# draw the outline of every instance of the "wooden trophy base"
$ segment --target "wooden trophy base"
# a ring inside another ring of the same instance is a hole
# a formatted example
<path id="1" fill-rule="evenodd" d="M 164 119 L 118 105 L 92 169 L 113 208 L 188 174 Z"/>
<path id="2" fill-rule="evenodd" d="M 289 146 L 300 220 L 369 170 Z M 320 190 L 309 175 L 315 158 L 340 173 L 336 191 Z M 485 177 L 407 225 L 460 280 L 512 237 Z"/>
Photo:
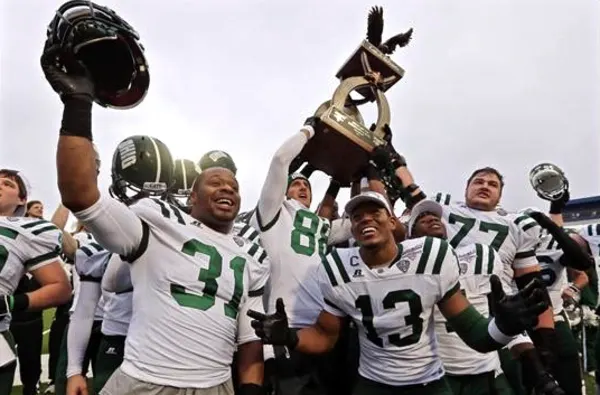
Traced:
<path id="1" fill-rule="evenodd" d="M 335 107 L 330 107 L 320 116 L 321 122 L 315 135 L 306 145 L 301 154 L 302 159 L 307 161 L 317 169 L 324 172 L 345 186 L 349 186 L 351 182 L 359 178 L 361 172 L 368 163 L 370 154 L 374 147 L 384 144 L 383 140 L 374 135 L 370 130 L 349 115 Z"/>

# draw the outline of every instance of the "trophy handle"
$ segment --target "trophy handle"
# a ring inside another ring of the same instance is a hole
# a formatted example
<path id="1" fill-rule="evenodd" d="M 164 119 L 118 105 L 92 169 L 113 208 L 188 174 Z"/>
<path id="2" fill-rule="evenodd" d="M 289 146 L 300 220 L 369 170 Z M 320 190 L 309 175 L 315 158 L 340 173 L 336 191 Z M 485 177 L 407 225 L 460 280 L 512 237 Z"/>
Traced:
<path id="1" fill-rule="evenodd" d="M 343 80 L 334 93 L 331 102 L 333 107 L 335 107 L 342 111 L 351 92 L 361 88 L 372 85 L 372 83 L 366 78 L 362 76 L 355 76 Z M 379 89 L 375 89 L 376 93 L 376 101 L 378 109 L 378 116 L 375 129 L 372 134 L 381 139 L 385 136 L 384 126 L 390 124 L 390 111 L 388 102 L 383 92 Z"/>

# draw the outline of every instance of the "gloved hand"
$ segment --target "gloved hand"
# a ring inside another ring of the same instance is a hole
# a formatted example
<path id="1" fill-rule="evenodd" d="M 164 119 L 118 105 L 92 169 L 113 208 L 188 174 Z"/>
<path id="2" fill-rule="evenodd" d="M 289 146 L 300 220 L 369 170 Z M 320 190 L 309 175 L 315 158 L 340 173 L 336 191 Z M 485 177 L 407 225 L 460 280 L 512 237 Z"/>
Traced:
<path id="1" fill-rule="evenodd" d="M 40 60 L 43 71 L 47 80 L 54 91 L 58 93 L 64 103 L 68 98 L 77 98 L 91 103 L 94 99 L 94 84 L 88 71 L 83 64 L 73 58 L 67 57 L 62 52 L 60 46 L 56 45 L 49 47 L 46 45 Z M 70 73 L 65 72 L 61 65 L 61 62 L 68 62 Z"/>
<path id="2" fill-rule="evenodd" d="M 263 343 L 284 346 L 286 346 L 290 349 L 294 349 L 299 341 L 296 332 L 289 328 L 287 316 L 282 298 L 276 299 L 276 313 L 268 315 L 252 310 L 247 311 L 247 315 L 253 319 L 251 325 L 255 330 L 256 335 L 262 339 Z"/>
<path id="3" fill-rule="evenodd" d="M 491 300 L 496 325 L 501 332 L 507 336 L 514 336 L 533 328 L 537 325 L 539 315 L 548 309 L 548 303 L 544 294 L 544 284 L 541 280 L 537 278 L 532 281 L 517 293 L 513 295 L 506 295 L 503 290 L 501 282 L 498 276 L 492 275 L 490 280 L 492 293 Z"/>

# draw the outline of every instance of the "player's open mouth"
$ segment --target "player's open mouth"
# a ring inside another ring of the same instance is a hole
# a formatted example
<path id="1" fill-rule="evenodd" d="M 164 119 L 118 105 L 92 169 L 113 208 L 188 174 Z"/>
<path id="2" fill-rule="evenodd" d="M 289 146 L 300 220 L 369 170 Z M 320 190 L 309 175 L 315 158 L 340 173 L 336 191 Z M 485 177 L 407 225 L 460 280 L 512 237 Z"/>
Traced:
<path id="1" fill-rule="evenodd" d="M 371 226 L 367 227 L 365 227 L 365 228 L 361 230 L 361 235 L 364 236 L 371 236 L 375 234 L 376 230 L 376 228 Z"/>
<path id="2" fill-rule="evenodd" d="M 483 192 L 479 192 L 478 191 L 477 196 L 485 198 L 489 198 L 489 193 L 485 192 L 481 191 Z"/>
<path id="3" fill-rule="evenodd" d="M 303 193 L 300 193 L 299 196 L 301 199 L 306 199 L 308 197 L 307 194 Z"/>
<path id="4" fill-rule="evenodd" d="M 234 205 L 233 201 L 231 199 L 223 198 L 219 198 L 221 199 L 217 199 L 216 202 L 218 206 L 225 207 L 230 208 L 228 207 L 233 207 Z"/>

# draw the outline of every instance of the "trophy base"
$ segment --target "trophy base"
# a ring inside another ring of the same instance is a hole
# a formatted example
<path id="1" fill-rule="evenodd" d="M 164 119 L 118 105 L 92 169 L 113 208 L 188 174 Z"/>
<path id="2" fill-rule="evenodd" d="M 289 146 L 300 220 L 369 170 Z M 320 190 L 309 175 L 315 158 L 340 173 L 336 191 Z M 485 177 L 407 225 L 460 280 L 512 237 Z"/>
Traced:
<path id="1" fill-rule="evenodd" d="M 365 39 L 355 51 L 348 59 L 336 74 L 336 78 L 342 80 L 356 76 L 365 76 L 365 71 L 361 59 L 362 53 L 366 54 L 370 66 L 372 70 L 380 73 L 384 79 L 394 77 L 390 83 L 380 88 L 384 92 L 388 90 L 404 76 L 405 71 L 388 56 L 383 53 L 376 47 L 366 40 Z M 356 91 L 371 102 L 376 99 L 370 88 L 361 88 Z"/>
<path id="2" fill-rule="evenodd" d="M 377 137 L 370 130 L 342 111 L 334 107 L 330 107 L 320 116 L 321 122 L 315 135 L 306 145 L 300 155 L 305 160 L 315 167 L 329 175 L 344 186 L 349 186 L 351 182 L 356 180 L 361 176 L 361 172 L 369 161 L 370 152 L 377 146 L 385 143 L 382 139 Z"/>

